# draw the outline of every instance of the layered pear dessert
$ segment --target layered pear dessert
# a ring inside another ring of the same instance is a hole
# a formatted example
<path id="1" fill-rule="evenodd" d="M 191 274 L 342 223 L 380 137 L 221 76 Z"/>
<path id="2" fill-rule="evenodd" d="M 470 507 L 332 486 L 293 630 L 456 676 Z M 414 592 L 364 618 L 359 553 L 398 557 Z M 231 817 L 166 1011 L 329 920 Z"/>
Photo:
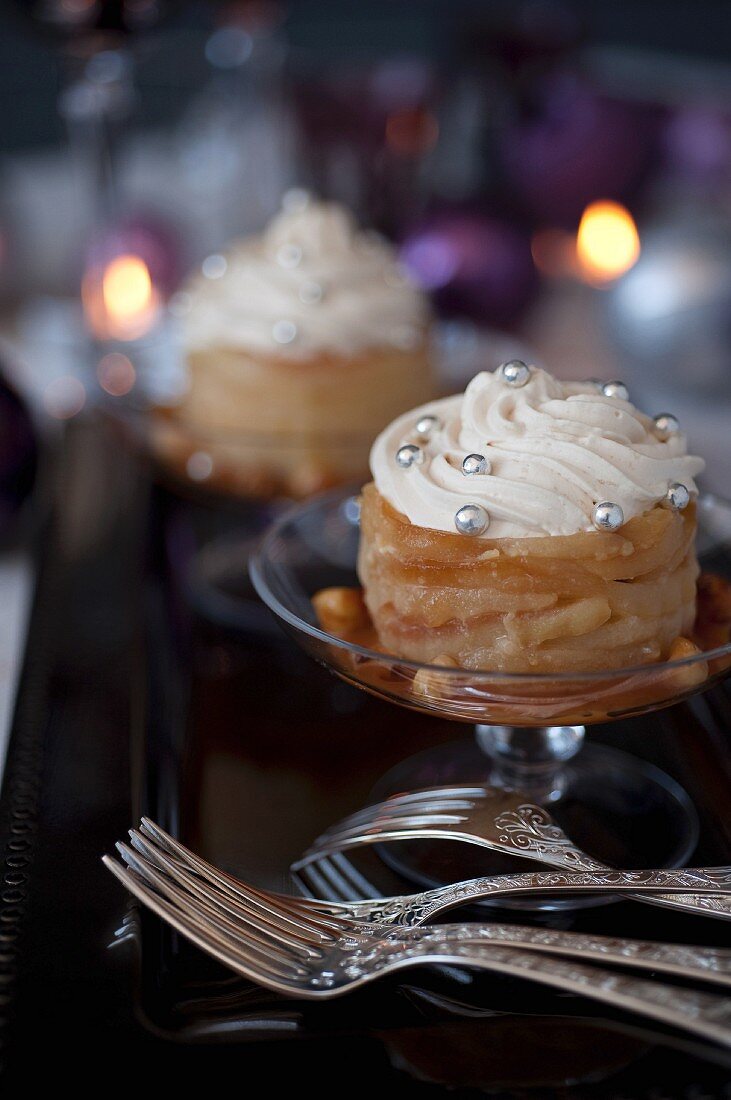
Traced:
<path id="1" fill-rule="evenodd" d="M 301 496 L 363 475 L 372 437 L 403 411 L 434 396 L 429 344 L 431 317 L 427 299 L 402 270 L 392 247 L 380 236 L 360 229 L 349 212 L 335 203 L 315 201 L 300 191 L 287 196 L 283 209 L 259 236 L 236 241 L 183 288 L 184 311 L 180 321 L 189 377 L 188 391 L 174 412 L 161 419 L 157 451 L 195 478 L 191 461 L 219 487 L 240 494 Z M 209 460 L 204 463 L 196 458 L 201 449 Z"/>
<path id="2" fill-rule="evenodd" d="M 543 370 L 515 361 L 476 375 L 463 394 L 428 403 L 396 418 L 378 437 L 371 451 L 372 482 L 363 489 L 358 570 L 368 615 L 383 651 L 418 662 L 500 673 L 576 673 L 625 668 L 679 657 L 697 649 L 692 641 L 699 569 L 695 552 L 697 477 L 704 461 L 688 452 L 676 419 L 666 413 L 653 419 L 636 409 L 622 383 L 561 382 Z"/>

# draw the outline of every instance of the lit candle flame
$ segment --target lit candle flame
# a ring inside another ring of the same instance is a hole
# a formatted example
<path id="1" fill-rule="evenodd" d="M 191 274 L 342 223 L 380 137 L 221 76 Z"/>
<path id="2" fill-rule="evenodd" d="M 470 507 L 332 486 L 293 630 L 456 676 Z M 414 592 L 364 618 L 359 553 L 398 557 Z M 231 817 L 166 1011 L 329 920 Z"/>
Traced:
<path id="1" fill-rule="evenodd" d="M 580 271 L 588 282 L 601 285 L 606 284 L 618 278 L 634 266 L 640 254 L 640 239 L 634 220 L 628 210 L 621 204 L 607 200 L 591 203 L 583 213 L 579 226 L 576 241 L 576 255 Z"/>
<path id="2" fill-rule="evenodd" d="M 131 254 L 124 254 L 114 258 L 102 270 L 94 269 L 85 276 L 82 287 L 82 296 L 88 322 L 95 335 L 101 339 L 136 340 L 149 331 L 158 316 L 160 301 L 159 295 L 153 285 L 147 265 L 141 257 Z"/>

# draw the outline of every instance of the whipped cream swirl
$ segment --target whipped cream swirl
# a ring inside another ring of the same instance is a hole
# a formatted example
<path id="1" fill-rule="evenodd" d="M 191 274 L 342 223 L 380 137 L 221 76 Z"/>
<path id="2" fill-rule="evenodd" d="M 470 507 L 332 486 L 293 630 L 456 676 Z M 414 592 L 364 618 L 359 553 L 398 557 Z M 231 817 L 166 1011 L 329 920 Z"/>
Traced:
<path id="1" fill-rule="evenodd" d="M 592 519 L 595 504 L 607 500 L 621 505 L 625 521 L 644 512 L 665 498 L 670 482 L 682 482 L 694 496 L 697 492 L 694 478 L 705 467 L 702 458 L 688 455 L 684 436 L 679 432 L 662 441 L 652 419 L 638 411 L 629 401 L 605 396 L 595 383 L 559 382 L 544 370 L 533 368 L 528 383 L 517 389 L 506 384 L 498 372 L 481 372 L 470 382 L 464 394 L 435 401 L 396 419 L 377 439 L 371 451 L 371 468 L 376 487 L 394 508 L 418 526 L 455 533 L 455 513 L 466 504 L 479 504 L 487 510 L 490 522 L 483 536 L 489 538 L 565 535 L 594 530 Z M 396 461 L 397 450 L 407 442 L 420 445 L 423 461 L 404 469 Z M 462 460 L 470 453 L 485 455 L 492 472 L 467 476 L 462 472 Z M 415 424 L 426 415 L 440 418 L 426 440 L 419 440 Z"/>
<path id="2" fill-rule="evenodd" d="M 321 351 L 346 356 L 371 348 L 386 346 L 405 349 L 416 347 L 424 338 L 429 317 L 426 299 L 399 266 L 393 248 L 376 233 L 360 231 L 348 211 L 334 203 L 316 202 L 301 195 L 272 220 L 262 236 L 238 241 L 212 266 L 217 277 L 197 276 L 185 289 L 188 296 L 182 322 L 184 343 L 188 352 L 219 348 L 256 352 L 303 359 Z"/>

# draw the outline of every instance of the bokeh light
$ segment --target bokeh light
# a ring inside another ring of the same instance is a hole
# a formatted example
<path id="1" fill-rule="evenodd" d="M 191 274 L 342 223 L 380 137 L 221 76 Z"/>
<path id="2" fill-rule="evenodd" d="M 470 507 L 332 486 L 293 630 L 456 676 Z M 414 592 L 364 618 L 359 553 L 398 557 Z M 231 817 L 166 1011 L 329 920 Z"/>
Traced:
<path id="1" fill-rule="evenodd" d="M 46 387 L 43 393 L 43 404 L 49 415 L 56 419 L 63 420 L 71 419 L 83 409 L 86 401 L 86 392 L 81 380 L 68 374 L 53 379 Z"/>
<path id="2" fill-rule="evenodd" d="M 411 107 L 393 111 L 388 117 L 386 123 L 386 144 L 393 153 L 402 156 L 417 156 L 425 154 L 436 145 L 439 135 L 439 125 L 437 119 L 431 112 L 419 107 Z"/>
<path id="3" fill-rule="evenodd" d="M 132 255 L 122 255 L 111 262 L 105 270 L 102 281 L 102 290 L 105 306 L 112 323 L 124 326 L 135 321 L 145 315 L 149 309 L 153 294 L 152 284 L 149 271 L 145 262 L 140 257 Z"/>
<path id="4" fill-rule="evenodd" d="M 97 366 L 97 378 L 102 389 L 111 396 L 119 397 L 128 394 L 134 386 L 136 379 L 135 369 L 130 359 L 122 353 L 112 352 L 102 357 Z"/>
<path id="5" fill-rule="evenodd" d="M 193 481 L 200 482 L 207 480 L 212 474 L 214 465 L 212 457 L 206 451 L 196 451 L 190 455 L 186 463 L 186 471 L 188 475 Z"/>
<path id="6" fill-rule="evenodd" d="M 149 331 L 157 319 L 160 303 L 160 297 L 152 282 L 148 266 L 141 257 L 130 253 L 125 253 L 114 258 L 100 270 L 93 266 L 85 275 L 82 286 L 82 296 L 86 317 L 92 332 L 101 339 L 136 340 Z"/>
<path id="7" fill-rule="evenodd" d="M 619 277 L 633 267 L 640 255 L 640 239 L 634 220 L 628 210 L 619 203 L 603 200 L 589 204 L 584 212 L 579 225 L 576 241 L 576 253 L 580 270 L 589 282 L 603 284 L 608 283 Z"/>
<path id="8" fill-rule="evenodd" d="M 541 274 L 550 278 L 559 278 L 575 275 L 577 267 L 576 256 L 576 244 L 574 236 L 566 230 L 555 228 L 549 228 L 535 231 L 531 239 L 531 252 L 535 266 Z"/>

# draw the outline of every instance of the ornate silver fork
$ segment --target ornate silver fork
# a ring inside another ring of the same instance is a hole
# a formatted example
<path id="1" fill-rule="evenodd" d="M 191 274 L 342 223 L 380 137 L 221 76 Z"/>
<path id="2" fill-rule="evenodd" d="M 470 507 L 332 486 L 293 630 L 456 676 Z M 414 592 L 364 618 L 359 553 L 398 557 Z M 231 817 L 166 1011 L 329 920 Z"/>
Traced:
<path id="1" fill-rule="evenodd" d="M 384 927 L 349 918 L 350 906 L 324 905 L 257 890 L 210 867 L 148 821 L 143 821 L 142 832 L 131 834 L 136 847 L 117 845 L 127 867 L 106 856 L 104 862 L 135 896 L 194 943 L 232 969 L 258 983 L 290 996 L 313 999 L 337 996 L 381 976 L 411 966 L 438 964 L 466 965 L 528 979 L 656 1019 L 731 1046 L 731 999 L 702 991 L 670 986 L 548 955 L 539 955 L 493 942 L 490 925 L 449 925 L 427 928 Z M 728 973 L 728 952 L 715 952 Z"/>
<path id="2" fill-rule="evenodd" d="M 731 950 L 669 944 L 601 936 L 590 936 L 547 929 L 490 923 L 483 933 L 485 939 L 530 950 L 556 952 L 576 957 L 658 970 L 731 986 Z M 313 899 L 282 897 L 282 901 L 322 915 L 388 926 L 398 925 L 413 927 L 425 922 L 435 912 L 420 904 L 423 894 L 375 900 L 379 893 L 347 864 L 337 874 L 341 896 L 334 905 Z M 219 870 L 189 850 L 147 819 L 143 818 L 139 831 L 130 831 L 131 843 L 138 853 L 185 890 L 191 890 L 207 901 L 206 886 L 212 890 L 214 900 L 219 900 L 219 894 L 238 896 L 240 892 L 250 893 L 252 888 Z M 362 902 L 352 901 L 356 896 L 366 897 Z M 349 891 L 350 897 L 342 896 Z"/>
<path id="3" fill-rule="evenodd" d="M 411 839 L 441 839 L 459 841 L 566 869 L 602 872 L 610 869 L 576 846 L 544 807 L 530 803 L 519 793 L 484 787 L 444 787 L 427 789 L 394 796 L 355 813 L 325 831 L 292 867 L 293 874 L 301 879 L 306 868 L 324 857 L 359 845 Z M 678 889 L 668 881 L 667 893 L 633 894 L 633 900 L 723 919 L 731 919 L 731 896 L 707 894 L 699 883 L 695 893 L 670 893 Z"/>

